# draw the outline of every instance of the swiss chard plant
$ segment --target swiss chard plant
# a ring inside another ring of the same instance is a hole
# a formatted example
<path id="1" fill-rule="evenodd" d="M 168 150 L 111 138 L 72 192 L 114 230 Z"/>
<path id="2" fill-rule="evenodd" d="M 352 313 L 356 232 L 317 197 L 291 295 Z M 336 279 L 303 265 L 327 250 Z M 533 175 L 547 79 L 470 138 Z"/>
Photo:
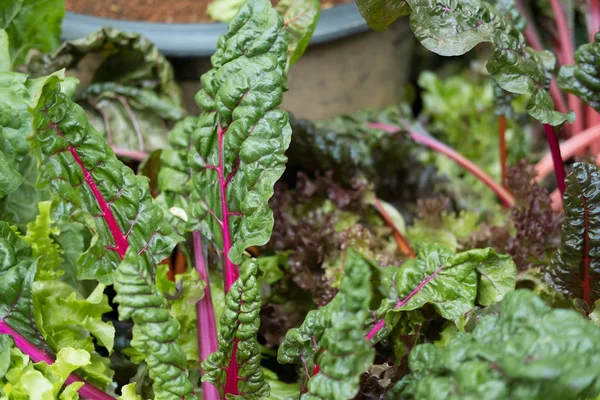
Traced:
<path id="1" fill-rule="evenodd" d="M 416 116 L 408 104 L 316 123 L 292 117 L 280 107 L 288 85 L 288 73 L 307 47 L 319 15 L 317 2 L 249 0 L 233 6 L 227 33 L 221 37 L 195 98 L 200 115 L 186 117 L 171 65 L 146 38 L 109 28 L 60 46 L 56 24 L 47 24 L 50 35 L 22 31 L 23 24 L 34 26 L 46 2 L 12 1 L 0 10 L 0 224 L 0 398 L 13 399 L 290 399 L 440 399 L 595 399 L 600 393 L 598 346 L 600 332 L 597 242 L 599 169 L 591 163 L 576 163 L 565 180 L 564 213 L 556 212 L 544 187 L 535 181 L 536 168 L 521 158 L 534 146 L 525 112 L 549 126 L 573 120 L 550 85 L 555 56 L 533 43 L 513 2 L 358 2 L 370 25 L 381 30 L 400 15 L 411 14 L 411 26 L 424 47 L 444 55 L 461 55 L 482 41 L 493 44 L 487 69 L 498 86 L 485 77 L 471 83 L 465 76 L 444 80 L 428 72 L 421 75 L 423 110 Z M 573 64 L 560 69 L 558 85 L 596 107 L 594 42 L 578 49 Z M 104 56 L 90 85 L 79 91 L 69 73 L 88 52 Z M 494 155 L 496 130 L 502 133 Z M 563 23 L 552 4 L 557 25 Z M 464 109 L 479 100 L 477 109 Z"/>

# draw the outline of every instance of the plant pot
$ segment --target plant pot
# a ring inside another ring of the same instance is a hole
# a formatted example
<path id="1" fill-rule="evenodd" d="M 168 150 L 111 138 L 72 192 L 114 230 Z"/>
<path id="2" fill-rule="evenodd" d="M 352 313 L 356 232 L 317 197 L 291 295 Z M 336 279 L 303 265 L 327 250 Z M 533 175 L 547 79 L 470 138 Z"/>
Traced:
<path id="1" fill-rule="evenodd" d="M 370 31 L 358 10 L 356 4 L 352 2 L 323 10 L 309 47 L 303 57 L 292 67 L 289 78 L 289 91 L 284 97 L 283 107 L 300 117 L 316 120 L 329 118 L 342 113 L 350 113 L 363 108 L 378 108 L 394 103 L 398 98 L 401 87 L 407 82 L 411 57 L 415 42 L 409 28 L 407 19 L 402 19 L 382 34 Z M 63 35 L 66 40 L 72 40 L 86 35 L 102 27 L 111 26 L 127 31 L 137 32 L 147 37 L 155 43 L 160 51 L 167 55 L 174 66 L 177 79 L 182 86 L 186 108 L 193 114 L 198 112 L 193 97 L 200 87 L 199 77 L 210 68 L 210 57 L 215 51 L 218 37 L 226 32 L 226 23 L 177 24 L 157 23 L 108 19 L 67 12 L 63 22 Z"/>

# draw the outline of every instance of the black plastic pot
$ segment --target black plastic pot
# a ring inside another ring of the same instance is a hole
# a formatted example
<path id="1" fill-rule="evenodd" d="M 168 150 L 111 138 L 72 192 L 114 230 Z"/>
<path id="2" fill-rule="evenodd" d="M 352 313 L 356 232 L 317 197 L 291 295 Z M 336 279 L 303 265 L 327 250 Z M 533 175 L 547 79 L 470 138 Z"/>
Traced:
<path id="1" fill-rule="evenodd" d="M 378 108 L 394 103 L 407 79 L 414 45 L 414 41 L 406 20 L 401 20 L 384 33 L 376 33 L 369 30 L 355 3 L 351 2 L 323 10 L 308 49 L 302 58 L 292 68 L 289 78 L 289 90 L 284 97 L 284 107 L 298 116 L 315 120 L 328 118 L 344 113 L 351 113 L 363 108 Z M 211 67 L 209 57 L 215 52 L 218 37 L 226 32 L 227 27 L 225 23 L 172 24 L 116 20 L 83 15 L 67 12 L 63 22 L 63 37 L 68 40 L 79 38 L 107 26 L 115 27 L 126 31 L 138 32 L 153 41 L 161 52 L 168 55 L 175 68 L 176 77 L 182 86 L 185 105 L 191 113 L 198 112 L 193 98 L 200 86 L 199 77 Z"/>

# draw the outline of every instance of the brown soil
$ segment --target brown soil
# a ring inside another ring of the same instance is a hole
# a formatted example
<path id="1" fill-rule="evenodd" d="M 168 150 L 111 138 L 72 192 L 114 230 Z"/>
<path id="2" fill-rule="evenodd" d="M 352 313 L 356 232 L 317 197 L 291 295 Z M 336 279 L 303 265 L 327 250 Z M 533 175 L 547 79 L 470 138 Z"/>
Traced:
<path id="1" fill-rule="evenodd" d="M 207 5 L 211 0 L 173 0 L 169 1 L 161 0 L 66 0 L 66 9 L 71 12 L 100 17 L 123 20 L 174 23 L 189 23 L 212 22 L 206 12 Z M 353 0 L 320 0 L 322 9 L 328 8 L 341 3 L 346 3 Z"/>

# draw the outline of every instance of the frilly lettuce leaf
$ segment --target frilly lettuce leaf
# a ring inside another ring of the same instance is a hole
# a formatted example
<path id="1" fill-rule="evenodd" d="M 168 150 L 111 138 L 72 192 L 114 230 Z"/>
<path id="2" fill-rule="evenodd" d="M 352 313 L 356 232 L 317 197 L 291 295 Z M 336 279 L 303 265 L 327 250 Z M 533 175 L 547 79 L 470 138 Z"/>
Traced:
<path id="1" fill-rule="evenodd" d="M 87 298 L 83 298 L 76 290 L 67 284 L 59 281 L 36 281 L 33 286 L 33 300 L 36 323 L 46 342 L 55 351 L 70 347 L 89 352 L 90 363 L 79 371 L 82 376 L 98 387 L 106 389 L 111 382 L 114 373 L 110 368 L 108 359 L 100 356 L 95 350 L 94 337 L 99 344 L 111 352 L 114 344 L 115 330 L 111 322 L 103 322 L 102 315 L 112 311 L 112 307 L 108 303 L 108 298 L 103 293 L 105 286 L 100 283 L 96 288 Z"/>
<path id="2" fill-rule="evenodd" d="M 85 350 L 70 348 L 64 348 L 57 355 L 56 360 L 51 366 L 44 362 L 34 363 L 14 345 L 12 339 L 6 336 L 0 336 L 0 359 L 8 360 L 8 367 L 4 372 L 0 371 L 0 396 L 5 399 L 16 400 L 50 400 L 54 399 L 67 400 L 77 400 L 79 396 L 77 390 L 82 386 L 84 382 L 75 382 L 63 388 L 69 374 L 90 364 L 90 356 Z"/>

